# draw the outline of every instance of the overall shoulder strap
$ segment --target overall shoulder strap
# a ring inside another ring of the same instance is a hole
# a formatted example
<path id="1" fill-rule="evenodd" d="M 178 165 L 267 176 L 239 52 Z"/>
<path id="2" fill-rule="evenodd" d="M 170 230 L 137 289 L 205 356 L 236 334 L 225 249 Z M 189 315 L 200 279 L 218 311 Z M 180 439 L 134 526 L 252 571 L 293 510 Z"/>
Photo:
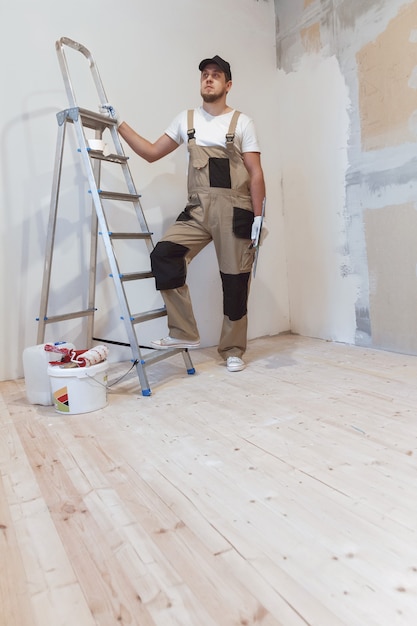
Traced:
<path id="1" fill-rule="evenodd" d="M 194 117 L 194 109 L 193 111 L 192 109 L 187 111 L 187 123 L 188 131 L 187 129 L 188 141 L 189 141 L 195 138 Z"/>
<path id="2" fill-rule="evenodd" d="M 229 127 L 228 132 L 226 135 L 226 144 L 228 144 L 233 143 L 238 119 L 241 113 L 237 110 L 236 109 L 232 117 Z"/>

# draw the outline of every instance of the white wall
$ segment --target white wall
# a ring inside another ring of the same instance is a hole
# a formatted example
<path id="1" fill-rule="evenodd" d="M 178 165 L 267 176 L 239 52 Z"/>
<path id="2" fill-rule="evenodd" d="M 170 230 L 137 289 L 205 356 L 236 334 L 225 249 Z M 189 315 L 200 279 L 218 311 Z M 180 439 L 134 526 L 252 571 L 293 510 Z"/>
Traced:
<path id="1" fill-rule="evenodd" d="M 358 278 L 352 275 L 348 251 L 345 212 L 345 177 L 347 169 L 347 151 L 349 136 L 349 95 L 336 57 L 322 58 L 317 55 L 305 55 L 298 64 L 297 71 L 282 77 L 281 96 L 279 103 L 280 138 L 285 155 L 283 171 L 283 202 L 285 209 L 285 225 L 287 240 L 291 331 L 301 335 L 354 343 L 356 329 L 355 306 L 358 296 Z"/>
<path id="2" fill-rule="evenodd" d="M 249 338 L 276 333 L 289 329 L 288 302 L 281 193 L 281 157 L 277 117 L 277 104 L 280 83 L 275 64 L 275 23 L 273 2 L 251 0 L 211 0 L 209 4 L 192 0 L 124 0 L 117 4 L 108 0 L 73 0 L 69 3 L 57 3 L 52 0 L 23 1 L 3 4 L 0 15 L 2 56 L 1 75 L 2 93 L 0 191 L 2 253 L 0 259 L 0 278 L 2 286 L 2 306 L 0 314 L 1 380 L 23 376 L 21 355 L 24 347 L 36 344 L 37 323 L 57 131 L 56 113 L 68 106 L 55 49 L 55 41 L 64 35 L 81 43 L 91 50 L 99 68 L 109 98 L 126 120 L 147 138 L 156 139 L 179 110 L 200 104 L 198 62 L 204 57 L 219 54 L 231 61 L 234 83 L 229 103 L 255 118 L 262 149 L 262 157 L 267 185 L 267 236 L 260 255 L 257 275 L 251 290 Z M 64 216 L 57 239 L 58 270 L 52 294 L 59 306 L 68 304 L 71 311 L 76 309 L 83 280 L 77 274 L 87 266 L 80 243 L 88 232 L 88 203 L 83 175 L 80 169 L 74 141 L 69 137 L 67 144 L 72 152 L 65 158 L 61 193 Z M 130 161 L 132 172 L 142 197 L 144 210 L 157 238 L 185 205 L 185 150 L 181 150 L 160 162 L 149 166 L 134 155 Z M 192 263 L 189 280 L 204 346 L 216 344 L 222 316 L 220 285 L 213 249 L 211 245 Z M 65 327 L 65 337 L 59 327 L 47 339 L 66 339 L 84 348 L 79 323 L 73 322 Z M 104 287 L 104 309 L 109 308 L 108 329 L 105 315 L 101 325 L 116 339 L 117 333 L 111 287 Z M 74 80 L 78 77 L 84 93 L 83 68 L 76 65 Z M 165 333 L 165 323 L 162 319 L 152 332 Z M 90 102 L 78 101 L 80 106 L 97 106 L 93 97 Z M 118 339 L 126 340 L 121 327 Z M 130 358 L 126 352 L 119 358 Z"/>

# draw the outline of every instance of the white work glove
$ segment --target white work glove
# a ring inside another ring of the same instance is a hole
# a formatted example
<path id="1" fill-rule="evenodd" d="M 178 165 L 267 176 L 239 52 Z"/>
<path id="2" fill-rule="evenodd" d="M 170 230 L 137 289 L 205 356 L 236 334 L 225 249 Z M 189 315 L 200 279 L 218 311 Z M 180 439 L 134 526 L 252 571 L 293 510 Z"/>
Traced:
<path id="1" fill-rule="evenodd" d="M 116 109 L 109 103 L 104 103 L 106 104 L 100 104 L 99 106 L 99 110 L 100 114 L 104 115 L 113 119 L 116 120 L 117 126 L 118 128 L 123 122 L 123 121 L 120 117 Z"/>
<path id="2" fill-rule="evenodd" d="M 255 247 L 259 246 L 259 241 L 262 228 L 263 218 L 263 216 L 255 216 L 253 220 L 252 228 L 251 233 L 252 246 Z"/>

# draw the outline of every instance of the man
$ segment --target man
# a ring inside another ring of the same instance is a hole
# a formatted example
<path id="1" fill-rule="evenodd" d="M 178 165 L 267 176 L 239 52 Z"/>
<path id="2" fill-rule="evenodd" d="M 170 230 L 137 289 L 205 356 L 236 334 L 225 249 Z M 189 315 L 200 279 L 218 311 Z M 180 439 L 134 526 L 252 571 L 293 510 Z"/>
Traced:
<path id="1" fill-rule="evenodd" d="M 153 143 L 140 136 L 123 121 L 118 120 L 118 130 L 121 136 L 136 153 L 150 163 L 168 155 L 186 141 L 189 153 L 188 188 L 188 201 L 184 210 L 151 252 L 151 264 L 157 288 L 161 293 L 167 308 L 169 337 L 150 342 L 156 349 L 200 347 L 200 340 L 186 281 L 187 265 L 210 241 L 214 241 L 223 288 L 223 324 L 217 352 L 226 360 L 227 370 L 234 372 L 244 369 L 245 364 L 242 359 L 247 343 L 247 304 L 251 269 L 262 223 L 262 207 L 265 195 L 265 184 L 260 159 L 260 152 L 252 120 L 227 105 L 226 98 L 232 86 L 231 68 L 228 62 L 217 55 L 200 62 L 202 106 L 192 111 L 184 111 L 174 120 L 162 136 Z M 115 110 L 108 106 L 111 115 Z"/>

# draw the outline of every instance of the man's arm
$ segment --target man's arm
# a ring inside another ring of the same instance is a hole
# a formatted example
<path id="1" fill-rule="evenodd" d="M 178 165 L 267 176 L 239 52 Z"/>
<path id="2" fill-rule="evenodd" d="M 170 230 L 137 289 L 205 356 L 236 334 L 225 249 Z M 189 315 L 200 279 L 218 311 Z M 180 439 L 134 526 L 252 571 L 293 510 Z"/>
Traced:
<path id="1" fill-rule="evenodd" d="M 250 190 L 253 208 L 255 216 L 261 216 L 262 212 L 262 207 L 265 196 L 265 185 L 263 172 L 260 157 L 260 153 L 256 152 L 247 152 L 242 154 L 244 164 L 250 176 Z"/>
<path id="2" fill-rule="evenodd" d="M 177 143 L 166 134 L 163 135 L 153 143 L 144 138 L 134 131 L 126 122 L 122 122 L 118 127 L 118 131 L 121 136 L 132 149 L 137 154 L 150 163 L 158 160 L 172 152 L 180 145 Z"/>

